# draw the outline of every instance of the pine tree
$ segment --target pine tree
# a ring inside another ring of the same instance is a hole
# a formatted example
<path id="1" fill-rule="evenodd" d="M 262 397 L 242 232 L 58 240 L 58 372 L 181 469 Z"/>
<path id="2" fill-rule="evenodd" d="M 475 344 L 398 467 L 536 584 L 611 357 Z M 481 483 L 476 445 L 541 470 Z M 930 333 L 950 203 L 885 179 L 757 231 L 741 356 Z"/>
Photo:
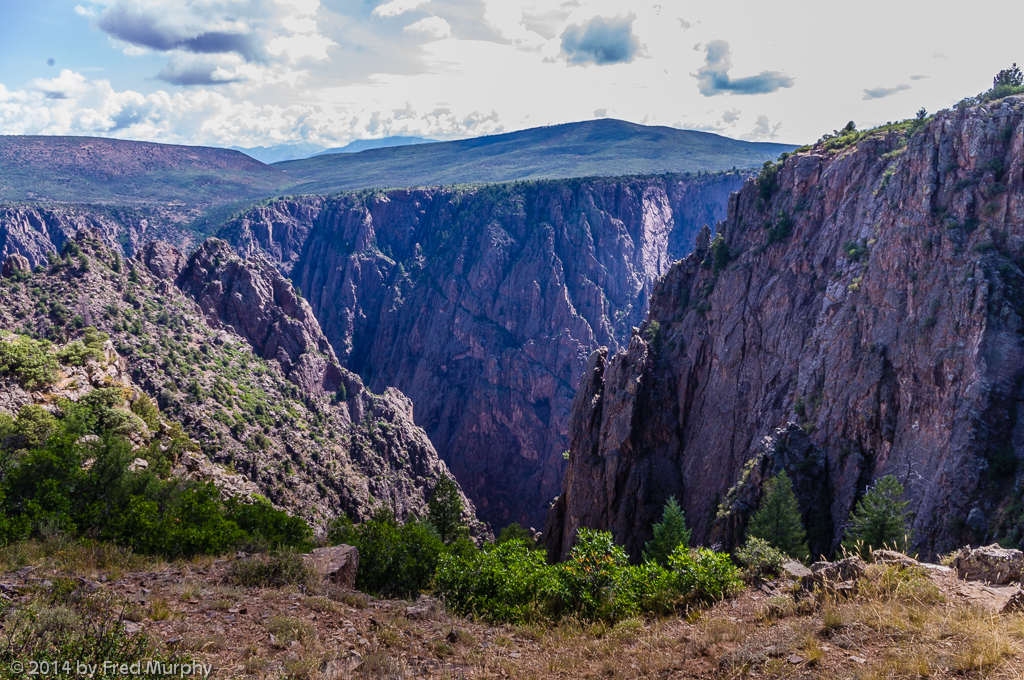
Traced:
<path id="1" fill-rule="evenodd" d="M 660 565 L 667 568 L 669 557 L 676 548 L 681 545 L 688 546 L 691 538 L 691 532 L 686 526 L 685 515 L 673 496 L 668 499 L 663 508 L 663 514 L 661 522 L 653 525 L 652 529 L 653 537 L 645 546 L 643 552 L 643 559 L 647 562 L 655 562 Z"/>
<path id="2" fill-rule="evenodd" d="M 784 470 L 780 472 L 766 483 L 759 508 L 750 521 L 747 531 L 747 536 L 763 539 L 772 546 L 794 559 L 805 560 L 810 554 L 797 500 L 790 480 Z"/>
<path id="3" fill-rule="evenodd" d="M 428 519 L 446 544 L 466 534 L 467 530 L 462 519 L 462 515 L 464 507 L 457 484 L 449 476 L 445 475 L 440 477 L 428 505 Z"/>
<path id="4" fill-rule="evenodd" d="M 889 475 L 878 480 L 874 486 L 870 487 L 851 513 L 843 544 L 845 550 L 866 556 L 871 550 L 885 547 L 901 551 L 905 551 L 912 537 L 907 525 L 909 502 L 899 500 L 905 490 L 894 476 Z"/>

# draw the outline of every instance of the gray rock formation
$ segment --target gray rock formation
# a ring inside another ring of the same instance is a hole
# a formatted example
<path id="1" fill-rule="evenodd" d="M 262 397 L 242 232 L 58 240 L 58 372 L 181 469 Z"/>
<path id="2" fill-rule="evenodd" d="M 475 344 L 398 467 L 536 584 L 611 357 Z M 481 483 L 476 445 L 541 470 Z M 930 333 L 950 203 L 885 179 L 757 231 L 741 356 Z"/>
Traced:
<path id="1" fill-rule="evenodd" d="M 540 527 L 545 506 L 556 493 L 563 472 L 570 404 L 591 351 L 599 346 L 623 347 L 643 317 L 654 280 L 690 249 L 701 226 L 722 219 L 728 193 L 742 185 L 741 175 L 530 182 L 465 189 L 400 190 L 280 201 L 249 211 L 220 232 L 243 256 L 267 256 L 302 289 L 343 366 L 360 374 L 374 391 L 394 385 L 415 401 L 416 418 L 484 516 L 499 526 L 511 521 Z"/>
<path id="2" fill-rule="evenodd" d="M 807 431 L 812 450 L 824 453 L 835 547 L 851 509 L 873 479 L 892 473 L 905 485 L 918 553 L 929 556 L 967 542 L 967 514 L 977 506 L 989 520 L 988 535 L 1020 541 L 1024 533 L 1010 512 L 1024 465 L 1024 421 L 1018 418 L 1024 362 L 1022 299 L 1024 292 L 1024 99 L 1011 97 L 979 107 L 942 112 L 924 126 L 880 130 L 841 150 L 818 147 L 793 155 L 731 197 L 727 219 L 717 229 L 725 240 L 702 258 L 693 255 L 674 266 L 655 286 L 649 319 L 621 354 L 592 358 L 573 407 L 569 469 L 545 533 L 554 552 L 563 555 L 577 526 L 609 529 L 636 555 L 667 496 L 678 497 L 700 543 L 713 540 L 714 517 L 747 463 L 761 452 L 761 439 L 793 419 Z"/>

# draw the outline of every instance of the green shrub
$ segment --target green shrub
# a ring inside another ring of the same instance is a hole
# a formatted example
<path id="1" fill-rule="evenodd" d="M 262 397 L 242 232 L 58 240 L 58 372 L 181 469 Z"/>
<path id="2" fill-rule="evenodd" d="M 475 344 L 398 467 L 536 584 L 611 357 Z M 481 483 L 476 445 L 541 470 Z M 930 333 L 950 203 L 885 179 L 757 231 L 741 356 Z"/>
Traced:
<path id="1" fill-rule="evenodd" d="M 766 202 L 770 199 L 776 186 L 778 173 L 782 166 L 782 162 L 777 163 L 770 161 L 766 161 L 763 165 L 756 181 L 758 189 L 758 194 L 761 201 Z"/>
<path id="2" fill-rule="evenodd" d="M 131 411 L 139 417 L 147 426 L 150 431 L 155 432 L 159 429 L 159 410 L 149 397 L 144 394 L 131 403 Z"/>
<path id="3" fill-rule="evenodd" d="M 304 552 L 312 549 L 312 530 L 309 525 L 303 518 L 289 515 L 285 512 L 274 508 L 267 499 L 260 497 L 246 503 L 235 497 L 227 502 L 227 518 L 234 522 L 241 529 L 249 534 L 251 542 L 261 550 L 291 548 Z"/>
<path id="4" fill-rule="evenodd" d="M 556 568 L 548 565 L 543 552 L 531 549 L 521 540 L 510 540 L 462 555 L 448 553 L 441 557 L 436 576 L 436 590 L 443 595 L 446 605 L 458 614 L 478 616 L 492 622 L 526 623 L 546 617 L 550 594 L 557 589 Z"/>
<path id="5" fill-rule="evenodd" d="M 566 562 L 560 566 L 559 577 L 561 584 L 559 610 L 580 613 L 585 619 L 610 618 L 613 608 L 616 582 L 620 571 L 628 566 L 628 558 L 622 548 L 614 544 L 610 532 L 598 531 L 582 528 L 577 531 L 576 543 Z"/>
<path id="6" fill-rule="evenodd" d="M 285 552 L 262 556 L 256 556 L 233 560 L 227 571 L 226 578 L 230 583 L 245 587 L 260 587 L 279 588 L 291 585 L 300 585 L 307 586 L 315 582 L 316 576 L 298 553 Z"/>
<path id="7" fill-rule="evenodd" d="M 859 241 L 849 240 L 843 243 L 843 250 L 852 261 L 859 262 L 868 252 L 866 243 L 862 240 Z"/>
<path id="8" fill-rule="evenodd" d="M 512 541 L 519 541 L 531 548 L 536 548 L 538 547 L 532 533 L 517 523 L 513 522 L 502 529 L 495 542 L 499 545 Z"/>
<path id="9" fill-rule="evenodd" d="M 766 225 L 767 233 L 767 244 L 770 245 L 784 240 L 791 235 L 795 222 L 790 214 L 780 209 L 777 213 L 775 219 L 774 224 L 770 223 Z"/>
<path id="10" fill-rule="evenodd" d="M 747 529 L 747 536 L 762 539 L 785 554 L 797 560 L 806 560 L 809 554 L 806 536 L 797 500 L 791 482 L 783 469 L 765 484 L 763 495 L 758 510 L 751 519 Z"/>
<path id="11" fill-rule="evenodd" d="M 878 480 L 874 486 L 870 487 L 851 513 L 842 546 L 850 552 L 858 553 L 866 558 L 872 549 L 880 549 L 884 548 L 905 551 L 912 538 L 911 532 L 908 526 L 908 501 L 899 500 L 904 491 L 903 487 L 894 476 L 888 475 Z"/>
<path id="12" fill-rule="evenodd" d="M 691 539 L 691 532 L 686 526 L 685 515 L 673 496 L 666 501 L 663 510 L 662 520 L 652 527 L 652 538 L 645 546 L 643 552 L 644 561 L 654 562 L 667 569 L 669 557 L 679 545 L 688 547 Z"/>
<path id="13" fill-rule="evenodd" d="M 753 536 L 749 536 L 743 546 L 736 550 L 737 561 L 745 568 L 745 575 L 750 578 L 759 579 L 777 576 L 781 572 L 783 564 L 788 557 L 765 540 Z"/>
<path id="14" fill-rule="evenodd" d="M 680 595 L 691 601 L 709 604 L 734 594 L 741 586 L 738 571 L 731 561 L 728 555 L 703 548 L 691 550 L 680 545 L 670 558 L 670 566 L 675 575 L 675 588 Z"/>
<path id="15" fill-rule="evenodd" d="M 411 521 L 399 526 L 392 511 L 382 508 L 377 511 L 372 519 L 349 528 L 343 523 L 336 523 L 329 535 L 331 543 L 344 543 L 355 546 L 359 552 L 359 567 L 356 586 L 361 590 L 389 597 L 406 597 L 413 596 L 426 589 L 433 579 L 440 558 L 446 546 L 432 525 L 427 522 Z"/>
<path id="16" fill-rule="evenodd" d="M 711 268 L 714 275 L 716 275 L 728 265 L 732 258 L 732 254 L 722 235 L 718 233 L 712 241 L 710 245 L 708 254 L 702 264 L 706 268 Z"/>
<path id="17" fill-rule="evenodd" d="M 12 337 L 0 338 L 0 374 L 14 374 L 23 387 L 30 389 L 40 386 L 52 384 L 57 379 L 58 360 L 49 342 L 33 340 L 25 335 Z"/>
<path id="18" fill-rule="evenodd" d="M 631 566 L 623 550 L 614 543 L 609 532 L 579 529 L 577 543 L 566 562 L 558 565 L 547 565 L 540 551 L 530 550 L 522 541 L 512 540 L 478 550 L 469 545 L 457 554 L 451 551 L 442 556 L 435 581 L 437 592 L 455 613 L 479 616 L 493 622 L 527 623 L 541 619 L 556 620 L 567 616 L 587 620 L 616 621 L 646 613 L 665 614 L 684 602 L 712 602 L 734 592 L 739 583 L 737 572 L 727 556 L 704 549 L 691 551 L 684 545 L 678 546 L 669 559 L 671 568 L 667 569 L 653 561 Z"/>

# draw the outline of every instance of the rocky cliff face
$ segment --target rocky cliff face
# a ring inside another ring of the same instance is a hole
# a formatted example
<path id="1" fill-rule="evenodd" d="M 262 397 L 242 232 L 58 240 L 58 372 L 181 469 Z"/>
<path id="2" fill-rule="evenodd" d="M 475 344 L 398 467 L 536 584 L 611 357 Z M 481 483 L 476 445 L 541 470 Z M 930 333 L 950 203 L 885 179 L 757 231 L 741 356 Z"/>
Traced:
<path id="1" fill-rule="evenodd" d="M 609 529 L 637 555 L 669 494 L 680 498 L 698 541 L 731 543 L 739 534 L 728 503 L 718 512 L 748 462 L 762 452 L 762 438 L 793 420 L 806 430 L 805 457 L 825 456 L 819 483 L 826 486 L 834 529 L 818 537 L 818 547 L 835 547 L 851 508 L 871 481 L 892 473 L 906 486 L 918 550 L 930 555 L 970 540 L 1021 539 L 1019 488 L 1024 429 L 1018 417 L 1024 373 L 1022 298 L 1024 287 L 1024 101 L 1007 98 L 981 107 L 942 112 L 924 125 L 893 126 L 865 136 L 852 145 L 819 146 L 792 156 L 732 197 L 719 241 L 679 262 L 655 286 L 648 320 L 621 354 L 593 354 L 572 408 L 570 461 L 561 496 L 549 514 L 547 535 L 552 554 L 563 555 L 581 526 Z"/>
<path id="2" fill-rule="evenodd" d="M 165 243 L 145 246 L 139 259 L 119 260 L 94 231 L 81 231 L 57 260 L 40 272 L 29 275 L 15 266 L 0 288 L 0 319 L 6 328 L 62 342 L 78 335 L 83 327 L 93 326 L 109 334 L 134 385 L 154 398 L 164 415 L 182 424 L 206 457 L 187 460 L 191 476 L 212 468 L 206 459 L 244 476 L 276 504 L 322 524 L 342 512 L 357 520 L 367 517 L 382 503 L 401 516 L 420 515 L 439 476 L 448 473 L 422 429 L 413 423 L 411 401 L 394 388 L 371 394 L 358 377 L 339 366 L 308 306 L 272 266 L 256 261 L 243 261 L 221 242 L 208 242 L 189 259 Z"/>
<path id="3" fill-rule="evenodd" d="M 194 247 L 195 234 L 183 226 L 194 219 L 200 214 L 181 206 L 122 207 L 94 205 L 57 205 L 46 207 L 38 207 L 20 204 L 0 205 L 0 258 L 6 260 L 7 256 L 15 253 L 27 258 L 31 267 L 47 264 L 49 257 L 60 254 L 64 244 L 83 228 L 96 232 L 106 246 L 125 256 L 135 255 L 145 243 L 159 239 L 186 250 Z"/>
<path id="4" fill-rule="evenodd" d="M 486 519 L 500 526 L 514 520 L 539 527 L 545 506 L 557 492 L 564 466 L 569 408 L 590 351 L 602 345 L 618 348 L 628 340 L 631 328 L 642 321 L 654 281 L 691 248 L 698 228 L 723 217 L 727 196 L 743 182 L 739 174 L 714 176 L 530 182 L 465 189 L 431 189 L 357 193 L 338 197 L 283 200 L 254 210 L 227 225 L 221 233 L 242 255 L 267 255 L 302 289 L 342 364 L 361 375 L 374 390 L 397 386 L 416 403 L 416 418 Z"/>

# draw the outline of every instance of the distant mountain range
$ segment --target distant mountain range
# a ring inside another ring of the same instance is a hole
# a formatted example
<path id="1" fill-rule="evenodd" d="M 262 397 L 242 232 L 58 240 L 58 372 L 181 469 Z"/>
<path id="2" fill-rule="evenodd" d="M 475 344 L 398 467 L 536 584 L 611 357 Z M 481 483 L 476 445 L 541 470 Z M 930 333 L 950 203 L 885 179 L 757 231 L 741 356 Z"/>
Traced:
<path id="1" fill-rule="evenodd" d="M 193 223 L 193 228 L 204 232 L 211 223 L 254 201 L 283 194 L 328 194 L 352 189 L 497 182 L 527 179 L 678 173 L 753 168 L 795 147 L 791 145 L 740 141 L 709 133 L 639 125 L 605 118 L 449 142 L 410 137 L 363 140 L 304 159 L 265 164 L 249 154 L 266 157 L 318 150 L 317 145 L 290 145 L 236 150 L 84 137 L 30 136 L 0 136 L 0 201 L 146 207 L 180 215 L 171 221 Z"/>
<path id="2" fill-rule="evenodd" d="M 603 119 L 531 129 L 464 140 L 373 149 L 351 154 L 323 154 L 310 158 L 274 164 L 294 182 L 292 190 L 301 193 L 319 193 L 373 187 L 394 187 L 491 182 L 579 176 L 614 176 L 725 170 L 754 167 L 796 147 L 792 145 L 739 141 L 710 133 L 640 125 L 612 119 Z"/>
<path id="3" fill-rule="evenodd" d="M 304 143 L 283 144 L 270 146 L 242 147 L 234 146 L 229 148 L 243 153 L 266 164 L 270 164 L 292 160 L 306 159 L 313 156 L 344 153 L 355 153 L 367 150 L 436 142 L 438 140 L 412 136 L 395 136 L 376 139 L 366 139 L 353 141 L 341 147 L 329 148 L 318 144 Z"/>
<path id="4" fill-rule="evenodd" d="M 342 147 L 327 149 L 311 155 L 317 156 L 344 153 L 342 154 L 355 153 L 374 149 L 387 148 L 433 143 L 439 140 L 412 136 L 395 136 L 376 139 L 355 140 Z"/>
<path id="5" fill-rule="evenodd" d="M 229 148 L 247 155 L 263 163 L 269 164 L 279 162 L 306 158 L 324 152 L 327 148 L 321 145 L 309 143 L 294 143 L 269 146 L 245 147 L 234 146 Z"/>

